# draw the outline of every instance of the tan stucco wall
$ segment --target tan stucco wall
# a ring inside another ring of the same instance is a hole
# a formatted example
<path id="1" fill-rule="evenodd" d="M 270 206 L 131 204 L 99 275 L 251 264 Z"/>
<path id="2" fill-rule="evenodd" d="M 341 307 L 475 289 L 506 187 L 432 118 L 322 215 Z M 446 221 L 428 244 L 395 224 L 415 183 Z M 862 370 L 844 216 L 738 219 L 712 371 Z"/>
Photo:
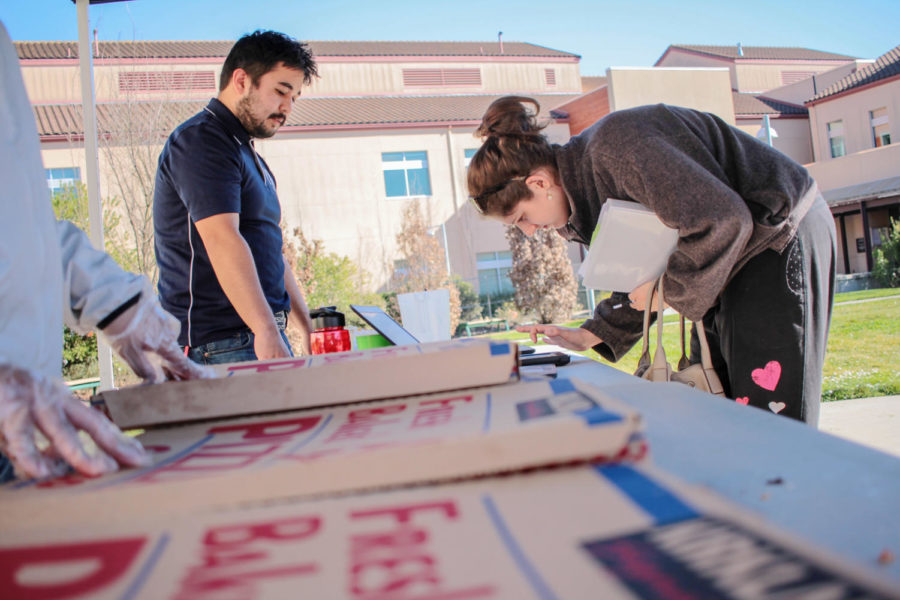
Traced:
<path id="1" fill-rule="evenodd" d="M 815 76 L 798 82 L 764 91 L 766 97 L 802 106 L 807 101 L 839 80 L 859 69 L 871 64 L 872 60 L 855 60 L 816 74 Z"/>
<path id="2" fill-rule="evenodd" d="M 817 181 L 821 189 L 828 190 L 900 175 L 900 143 L 893 143 L 888 146 L 864 151 L 838 158 L 821 161 L 806 165 L 810 173 Z"/>
<path id="3" fill-rule="evenodd" d="M 730 85 L 732 89 L 737 89 L 737 83 L 733 61 L 725 58 L 719 58 L 675 49 L 671 49 L 664 59 L 660 61 L 657 67 L 684 68 L 725 68 L 729 70 Z"/>
<path id="4" fill-rule="evenodd" d="M 896 79 L 886 83 L 863 89 L 809 106 L 815 161 L 831 163 L 839 159 L 831 158 L 829 142 L 826 128 L 827 123 L 842 119 L 843 123 L 846 153 L 849 155 L 874 148 L 871 130 L 869 112 L 886 106 L 893 144 L 900 144 L 900 80 Z M 900 174 L 899 165 L 893 175 Z"/>
<path id="5" fill-rule="evenodd" d="M 328 96 L 405 94 L 424 94 L 517 93 L 522 90 L 531 93 L 581 93 L 581 81 L 577 63 L 551 62 L 382 62 L 353 62 L 341 63 L 328 61 L 319 64 L 319 77 L 303 94 L 307 96 Z M 215 96 L 221 69 L 221 60 L 212 62 L 180 64 L 171 62 L 130 64 L 111 64 L 100 61 L 94 63 L 95 93 L 98 102 L 122 100 L 126 97 L 142 99 L 185 99 Z M 81 102 L 78 63 L 62 65 L 31 65 L 26 61 L 22 61 L 23 75 L 30 100 L 34 103 Z M 119 92 L 119 72 L 165 72 L 170 71 L 208 71 L 214 73 L 215 90 L 179 90 L 172 92 L 158 91 L 127 95 Z M 431 88 L 423 87 L 405 88 L 403 84 L 403 69 L 455 69 L 476 68 L 480 70 L 482 84 L 478 86 L 444 87 Z M 545 69 L 554 69 L 556 76 L 556 86 L 546 85 Z"/>
<path id="6" fill-rule="evenodd" d="M 775 64 L 743 63 L 736 64 L 734 68 L 738 91 L 745 92 L 760 93 L 783 86 L 782 73 L 789 72 L 803 72 L 822 73 L 832 69 L 842 63 L 829 61 L 791 61 L 771 61 Z"/>
<path id="7" fill-rule="evenodd" d="M 396 256 L 396 235 L 400 232 L 402 212 L 410 198 L 386 198 L 381 160 L 382 152 L 427 150 L 432 196 L 420 199 L 433 227 L 445 224 L 452 271 L 477 286 L 476 253 L 508 250 L 502 225 L 479 216 L 468 204 L 465 182 L 464 150 L 478 148 L 481 142 L 472 136 L 473 128 L 436 129 L 377 130 L 370 133 L 358 132 L 285 133 L 256 145 L 277 177 L 284 219 L 289 228 L 300 226 L 308 238 L 322 240 L 326 251 L 349 257 L 368 270 L 375 288 L 385 285 L 390 276 Z M 552 141 L 562 142 L 568 139 L 568 127 L 562 123 L 544 130 Z"/>
<path id="8" fill-rule="evenodd" d="M 812 162 L 812 149 L 809 129 L 808 118 L 788 118 L 782 119 L 770 118 L 770 125 L 778 135 L 773 138 L 773 146 L 794 160 L 802 164 Z M 762 119 L 738 119 L 737 127 L 755 137 L 762 127 Z"/>
<path id="9" fill-rule="evenodd" d="M 642 68 L 616 67 L 607 70 L 609 89 L 610 107 L 612 111 L 661 102 L 698 109 L 716 114 L 730 124 L 735 124 L 733 101 L 730 84 L 729 70 L 720 68 Z"/>

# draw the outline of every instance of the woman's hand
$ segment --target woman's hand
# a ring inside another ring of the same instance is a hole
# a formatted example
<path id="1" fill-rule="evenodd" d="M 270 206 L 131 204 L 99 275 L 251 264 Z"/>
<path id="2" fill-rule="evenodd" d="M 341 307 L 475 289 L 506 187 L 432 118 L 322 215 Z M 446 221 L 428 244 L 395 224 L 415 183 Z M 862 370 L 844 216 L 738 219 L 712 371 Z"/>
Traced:
<path id="1" fill-rule="evenodd" d="M 538 333 L 543 335 L 542 341 L 571 350 L 580 351 L 586 350 L 602 342 L 601 339 L 586 329 L 553 325 L 522 325 L 516 327 L 516 331 L 529 333 L 533 343 L 537 343 Z"/>
<path id="2" fill-rule="evenodd" d="M 637 287 L 629 294 L 629 298 L 631 301 L 631 308 L 635 310 L 642 311 L 646 309 L 648 301 L 648 296 L 654 289 L 655 280 L 652 280 Z M 652 310 L 656 310 L 656 304 L 657 300 L 656 293 L 654 293 L 653 297 L 650 301 Z M 665 308 L 665 301 L 663 297 L 664 306 Z"/>

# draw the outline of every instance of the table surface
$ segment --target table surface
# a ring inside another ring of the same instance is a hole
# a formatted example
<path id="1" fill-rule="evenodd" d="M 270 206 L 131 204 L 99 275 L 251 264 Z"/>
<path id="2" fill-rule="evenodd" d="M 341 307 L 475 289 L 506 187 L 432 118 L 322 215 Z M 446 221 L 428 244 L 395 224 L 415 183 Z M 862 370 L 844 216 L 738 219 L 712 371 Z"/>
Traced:
<path id="1" fill-rule="evenodd" d="M 694 390 L 678 383 L 649 383 L 606 365 L 577 356 L 570 365 L 557 369 L 560 378 L 577 378 L 596 385 L 640 411 L 644 417 L 651 462 L 689 483 L 701 485 L 765 517 L 771 523 L 900 583 L 900 458 L 819 431 L 808 425 Z M 879 564 L 878 557 L 886 549 L 895 557 L 890 564 Z"/>

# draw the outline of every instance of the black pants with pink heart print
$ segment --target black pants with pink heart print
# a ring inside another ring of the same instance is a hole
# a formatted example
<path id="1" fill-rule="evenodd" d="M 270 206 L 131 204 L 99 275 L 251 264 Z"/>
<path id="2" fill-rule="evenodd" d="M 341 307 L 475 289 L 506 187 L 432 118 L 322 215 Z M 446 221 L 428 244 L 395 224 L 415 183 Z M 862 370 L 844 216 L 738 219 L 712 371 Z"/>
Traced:
<path id="1" fill-rule="evenodd" d="M 713 362 L 724 386 L 726 395 L 738 402 L 803 421 L 815 427 L 818 423 L 823 367 L 834 292 L 836 237 L 833 217 L 820 195 L 799 225 L 796 236 L 781 254 L 769 249 L 750 260 L 731 280 L 721 294 L 718 303 L 703 317 Z M 691 348 L 691 362 L 699 362 L 699 343 L 693 330 Z"/>

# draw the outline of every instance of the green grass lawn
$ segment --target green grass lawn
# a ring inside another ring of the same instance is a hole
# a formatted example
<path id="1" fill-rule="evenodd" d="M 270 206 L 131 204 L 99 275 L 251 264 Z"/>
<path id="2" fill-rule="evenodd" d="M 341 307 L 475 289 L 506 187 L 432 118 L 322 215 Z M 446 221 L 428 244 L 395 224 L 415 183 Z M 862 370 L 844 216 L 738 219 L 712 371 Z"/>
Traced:
<path id="1" fill-rule="evenodd" d="M 900 289 L 886 289 L 844 293 L 836 296 L 825 364 L 822 401 L 900 394 L 900 297 Z M 669 362 L 675 366 L 680 356 L 679 329 L 677 323 L 678 315 L 666 315 L 663 340 Z M 639 358 L 641 347 L 640 342 L 617 363 L 609 363 L 591 350 L 581 353 L 588 357 L 627 372 L 634 372 Z M 493 338 L 515 340 L 530 343 L 525 335 L 515 331 L 489 335 Z M 871 299 L 867 302 L 844 304 L 852 300 Z M 570 326 L 579 326 L 582 320 L 565 323 Z"/>

